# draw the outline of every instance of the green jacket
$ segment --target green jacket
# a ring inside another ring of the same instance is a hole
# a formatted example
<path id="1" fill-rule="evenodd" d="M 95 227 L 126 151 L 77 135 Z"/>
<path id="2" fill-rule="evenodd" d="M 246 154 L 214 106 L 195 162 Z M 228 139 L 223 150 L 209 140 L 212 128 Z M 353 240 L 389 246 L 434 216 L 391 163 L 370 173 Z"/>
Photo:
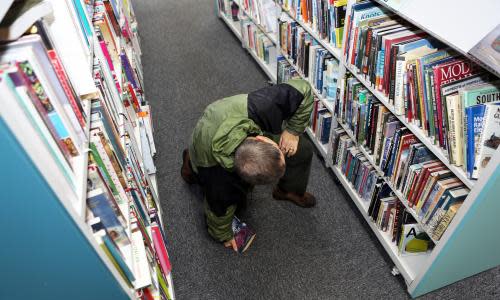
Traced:
<path id="1" fill-rule="evenodd" d="M 261 89 L 248 94 L 237 95 L 216 101 L 208 106 L 194 129 L 189 150 L 190 154 L 192 167 L 205 182 L 205 213 L 207 222 L 208 232 L 213 238 L 221 242 L 229 240 L 233 237 L 231 225 L 237 207 L 242 201 L 246 201 L 246 184 L 232 172 L 234 165 L 234 151 L 246 137 L 264 134 L 270 134 L 277 135 L 285 129 L 296 134 L 301 134 L 309 124 L 313 105 L 313 98 L 309 84 L 303 80 L 292 80 L 285 84 L 281 84 Z"/>
<path id="2" fill-rule="evenodd" d="M 260 135 L 272 128 L 261 128 L 254 120 L 260 116 L 249 117 L 248 99 L 268 98 L 267 101 L 276 102 L 275 106 L 269 108 L 269 110 L 279 110 L 288 104 L 290 96 L 289 85 L 300 93 L 299 106 L 288 119 L 278 120 L 278 117 L 273 120 L 281 123 L 281 129 L 285 128 L 292 133 L 301 134 L 309 124 L 313 105 L 313 97 L 309 83 L 304 80 L 291 80 L 286 84 L 282 84 L 262 89 L 250 94 L 241 94 L 221 99 L 209 105 L 198 122 L 193 132 L 190 148 L 190 156 L 194 170 L 198 167 L 210 167 L 219 165 L 228 170 L 232 170 L 234 165 L 234 152 L 238 145 L 247 137 L 251 135 Z M 267 108 L 259 101 L 255 100 L 257 108 L 255 114 L 259 114 L 258 110 Z M 277 112 L 285 117 L 287 112 Z"/>

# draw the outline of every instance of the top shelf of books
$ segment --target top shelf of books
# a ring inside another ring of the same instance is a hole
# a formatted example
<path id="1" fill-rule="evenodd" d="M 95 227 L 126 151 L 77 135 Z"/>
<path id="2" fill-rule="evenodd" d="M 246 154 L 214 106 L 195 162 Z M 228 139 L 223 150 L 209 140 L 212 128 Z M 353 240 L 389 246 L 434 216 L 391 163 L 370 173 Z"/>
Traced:
<path id="1" fill-rule="evenodd" d="M 484 46 L 477 50 L 484 42 L 490 40 L 490 33 L 496 33 L 493 40 L 499 36 L 500 24 L 498 16 L 500 9 L 500 1 L 494 0 L 484 0 L 476 5 L 470 5 L 470 1 L 460 0 L 442 0 L 438 1 L 430 0 L 374 0 L 403 18 L 447 44 L 451 47 L 465 55 L 471 55 L 493 71 L 500 75 L 499 61 L 500 63 L 500 53 L 492 51 L 494 48 L 491 40 L 488 46 L 492 49 L 488 49 Z M 490 52 L 485 54 L 484 51 Z"/>

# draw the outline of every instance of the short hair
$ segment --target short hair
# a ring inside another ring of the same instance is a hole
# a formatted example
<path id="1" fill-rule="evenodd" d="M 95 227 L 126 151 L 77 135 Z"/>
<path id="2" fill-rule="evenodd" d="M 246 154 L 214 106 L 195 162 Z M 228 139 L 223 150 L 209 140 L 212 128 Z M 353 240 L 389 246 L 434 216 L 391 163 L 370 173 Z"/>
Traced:
<path id="1" fill-rule="evenodd" d="M 281 159 L 281 151 L 276 147 L 269 143 L 253 139 L 246 138 L 237 148 L 235 154 L 235 170 L 240 177 L 246 182 L 253 185 L 263 185 L 277 182 L 284 174 L 286 168 L 285 164 Z"/>

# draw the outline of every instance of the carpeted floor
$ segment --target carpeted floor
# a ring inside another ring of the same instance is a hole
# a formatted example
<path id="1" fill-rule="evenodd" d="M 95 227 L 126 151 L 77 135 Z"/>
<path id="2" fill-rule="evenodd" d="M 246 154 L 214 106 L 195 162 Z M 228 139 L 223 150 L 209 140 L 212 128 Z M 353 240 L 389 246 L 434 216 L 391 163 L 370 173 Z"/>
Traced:
<path id="1" fill-rule="evenodd" d="M 181 152 L 187 145 L 191 131 L 205 106 L 218 98 L 251 91 L 267 85 L 267 78 L 222 21 L 215 16 L 214 1 L 174 0 L 134 1 L 142 42 L 146 94 L 152 106 L 158 152 L 156 160 L 158 170 L 157 177 L 164 213 L 169 253 L 172 261 L 175 291 L 178 299 L 376 299 L 408 299 L 403 280 L 390 274 L 393 264 L 341 186 L 334 184 L 333 175 L 315 155 L 309 190 L 318 197 L 318 205 L 311 209 L 302 209 L 291 204 L 274 201 L 270 195 L 271 187 L 259 187 L 253 192 L 246 219 L 257 230 L 257 239 L 246 254 L 238 255 L 213 242 L 206 233 L 202 210 L 202 197 L 199 188 L 186 186 L 179 176 Z M 500 269 L 496 268 L 422 297 L 446 299 L 469 298 L 492 299 L 500 297 Z"/>

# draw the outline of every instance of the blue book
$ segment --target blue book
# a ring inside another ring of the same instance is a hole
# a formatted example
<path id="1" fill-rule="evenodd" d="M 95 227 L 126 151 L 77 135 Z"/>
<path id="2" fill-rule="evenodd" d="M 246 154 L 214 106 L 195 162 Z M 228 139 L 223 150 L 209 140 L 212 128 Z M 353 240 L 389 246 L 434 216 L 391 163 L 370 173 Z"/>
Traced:
<path id="1" fill-rule="evenodd" d="M 480 105 L 468 106 L 465 110 L 467 117 L 467 122 L 466 127 L 467 133 L 466 166 L 466 170 L 469 178 L 470 178 L 474 169 L 475 158 L 476 154 L 476 145 L 478 145 L 480 140 L 484 125 L 483 119 L 486 106 L 481 104 Z"/>
<path id="2" fill-rule="evenodd" d="M 332 117 L 331 115 L 327 115 L 329 116 L 324 116 L 323 121 L 323 129 L 322 127 L 320 142 L 323 144 L 327 144 L 329 141 L 329 135 L 331 127 Z"/>
<path id="3" fill-rule="evenodd" d="M 324 49 L 320 49 L 319 51 L 318 49 L 318 54 L 316 64 L 316 74 L 315 76 L 316 80 L 314 84 L 316 88 L 316 89 L 321 90 L 320 87 L 321 84 L 322 86 L 322 73 L 321 68 L 322 62 L 325 56 L 327 51 Z"/>
<path id="4" fill-rule="evenodd" d="M 130 245 L 130 241 L 126 233 L 123 224 L 117 216 L 121 215 L 117 206 L 116 202 L 110 199 L 111 195 L 107 195 L 102 189 L 98 188 L 88 193 L 87 201 L 87 205 L 95 217 L 99 217 L 106 230 L 107 234 L 111 237 L 116 244 L 122 246 Z"/>
<path id="5" fill-rule="evenodd" d="M 330 26 L 330 43 L 334 44 L 337 47 L 339 47 L 339 45 L 336 45 L 336 41 L 335 30 L 333 30 L 333 26 Z M 329 10 L 329 15 L 330 23 L 328 24 L 335 24 L 335 19 L 334 10 L 332 6 Z"/>
<path id="6" fill-rule="evenodd" d="M 416 164 L 431 160 L 432 159 L 434 158 L 434 155 L 427 147 L 423 146 L 417 148 L 413 159 L 411 164 Z"/>
<path id="7" fill-rule="evenodd" d="M 133 189 L 129 192 L 132 196 L 134 203 L 137 208 L 142 219 L 146 226 L 149 226 L 149 217 L 146 211 L 144 211 L 144 207 L 141 204 L 141 200 L 139 199 L 139 195 L 137 195 L 137 191 Z"/>

